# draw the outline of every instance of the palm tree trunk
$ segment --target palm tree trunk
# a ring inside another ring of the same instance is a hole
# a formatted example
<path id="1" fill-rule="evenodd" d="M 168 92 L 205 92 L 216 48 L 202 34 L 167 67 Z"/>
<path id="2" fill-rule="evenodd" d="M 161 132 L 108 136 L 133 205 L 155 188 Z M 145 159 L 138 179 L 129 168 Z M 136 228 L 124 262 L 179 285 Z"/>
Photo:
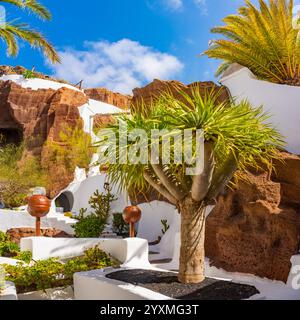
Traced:
<path id="1" fill-rule="evenodd" d="M 204 270 L 204 265 L 205 253 L 204 249 L 205 231 L 205 209 L 206 207 L 204 203 L 194 202 L 190 197 L 186 197 L 179 205 L 181 213 L 181 237 L 180 262 L 178 280 L 182 283 L 200 283 L 205 279 Z"/>

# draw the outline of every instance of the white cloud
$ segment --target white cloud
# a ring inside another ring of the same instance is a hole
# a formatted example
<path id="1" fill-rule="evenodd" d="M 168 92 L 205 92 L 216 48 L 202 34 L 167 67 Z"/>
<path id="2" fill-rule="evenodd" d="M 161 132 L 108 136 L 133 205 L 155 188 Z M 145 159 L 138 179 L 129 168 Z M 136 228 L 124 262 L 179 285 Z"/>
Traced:
<path id="1" fill-rule="evenodd" d="M 194 0 L 194 2 L 196 5 L 197 6 L 201 9 L 202 14 L 207 15 L 208 13 L 207 3 L 206 0 Z"/>
<path id="2" fill-rule="evenodd" d="M 124 39 L 112 43 L 107 41 L 89 42 L 85 42 L 85 50 L 79 51 L 71 48 L 67 48 L 59 53 L 63 63 L 51 66 L 55 77 L 64 79 L 76 84 L 82 79 L 84 87 L 104 87 L 117 92 L 126 93 L 130 93 L 133 88 L 141 86 L 155 78 L 164 79 L 169 79 L 175 75 L 183 69 L 183 65 L 175 56 L 157 51 L 150 47 L 144 46 L 138 42 L 128 39 Z"/>
<path id="3" fill-rule="evenodd" d="M 169 8 L 173 10 L 178 11 L 184 7 L 184 5 L 189 1 L 187 0 L 162 0 L 165 5 Z M 207 1 L 205 0 L 189 0 L 192 1 L 199 9 L 200 7 L 201 12 L 203 15 L 207 15 L 208 14 Z"/>
<path id="4" fill-rule="evenodd" d="M 166 5 L 170 8 L 174 10 L 178 10 L 182 8 L 183 6 L 183 0 L 164 0 Z"/>

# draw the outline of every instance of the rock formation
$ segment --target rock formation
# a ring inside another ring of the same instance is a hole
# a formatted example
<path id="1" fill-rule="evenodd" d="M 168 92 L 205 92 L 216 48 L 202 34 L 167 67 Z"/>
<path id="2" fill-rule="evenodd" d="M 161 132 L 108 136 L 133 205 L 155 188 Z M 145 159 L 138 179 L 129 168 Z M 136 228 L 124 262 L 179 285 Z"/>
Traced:
<path id="1" fill-rule="evenodd" d="M 133 90 L 133 94 L 132 105 L 137 106 L 142 102 L 147 106 L 152 105 L 150 104 L 158 98 L 163 92 L 169 91 L 176 97 L 181 98 L 181 95 L 177 92 L 180 90 L 185 92 L 190 95 L 192 90 L 196 87 L 199 88 L 201 93 L 203 94 L 207 91 L 213 91 L 217 92 L 220 91 L 219 101 L 223 101 L 229 99 L 228 93 L 225 87 L 221 87 L 212 82 L 195 82 L 188 85 L 184 85 L 184 84 L 178 81 L 163 81 L 155 79 L 155 80 L 146 86 L 142 88 L 137 88 Z"/>
<path id="2" fill-rule="evenodd" d="M 206 238 L 206 253 L 214 266 L 223 268 L 228 271 L 248 273 L 277 280 L 286 281 L 291 268 L 290 257 L 299 251 L 300 237 L 300 157 L 286 153 L 281 153 L 282 161 L 275 161 L 275 170 L 271 175 L 267 172 L 249 172 L 244 180 L 239 181 L 235 190 L 227 190 L 226 194 L 220 197 L 216 206 L 207 219 Z"/>
<path id="3" fill-rule="evenodd" d="M 104 88 L 93 88 L 91 89 L 85 89 L 84 91 L 87 96 L 91 99 L 97 100 L 100 101 L 113 105 L 122 109 L 129 109 L 132 98 L 131 96 L 125 95 L 121 95 L 123 94 L 113 92 Z"/>
<path id="4" fill-rule="evenodd" d="M 47 140 L 60 142 L 60 133 L 63 126 L 74 127 L 82 122 L 79 114 L 78 107 L 86 103 L 88 99 L 84 94 L 79 91 L 71 90 L 67 88 L 62 88 L 58 90 L 47 89 L 34 90 L 26 89 L 11 81 L 0 81 L 0 133 L 9 139 L 8 142 L 21 142 L 17 140 L 24 140 L 26 148 L 24 156 L 29 154 L 40 157 L 43 167 L 43 155 L 45 152 L 45 143 Z M 54 185 L 51 186 L 50 194 L 53 196 L 59 191 L 64 188 L 73 180 L 73 176 L 64 171 L 64 175 L 56 174 L 63 168 L 55 168 L 53 177 L 55 178 Z M 12 141 L 14 137 L 16 141 Z"/>

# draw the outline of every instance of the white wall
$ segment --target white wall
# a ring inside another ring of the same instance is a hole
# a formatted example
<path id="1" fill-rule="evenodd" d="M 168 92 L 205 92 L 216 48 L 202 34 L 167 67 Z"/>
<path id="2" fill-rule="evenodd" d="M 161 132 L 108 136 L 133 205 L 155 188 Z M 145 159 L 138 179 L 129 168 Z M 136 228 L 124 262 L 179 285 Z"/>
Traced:
<path id="1" fill-rule="evenodd" d="M 74 199 L 74 203 L 72 211 L 78 213 L 81 208 L 87 208 L 90 212 L 91 208 L 88 202 L 93 193 L 98 189 L 100 193 L 105 192 L 104 187 L 104 183 L 107 182 L 107 174 L 103 174 L 89 177 L 85 180 L 79 183 L 76 188 L 69 187 L 64 191 L 69 191 L 73 193 Z M 123 212 L 124 208 L 130 204 L 126 193 L 119 194 L 117 187 L 112 186 L 112 193 L 117 196 L 118 200 L 111 202 L 111 213 Z"/>
<path id="2" fill-rule="evenodd" d="M 227 87 L 230 91 L 231 95 L 239 101 L 243 99 L 246 99 L 254 106 L 264 105 L 264 110 L 272 116 L 269 121 L 272 122 L 285 138 L 287 145 L 286 150 L 292 153 L 300 154 L 300 127 L 299 123 L 300 119 L 300 87 L 296 87 L 292 86 L 275 84 L 264 81 L 258 80 L 255 77 L 247 68 L 243 68 L 221 79 L 221 83 Z"/>
<path id="3" fill-rule="evenodd" d="M 84 251 L 88 248 L 99 246 L 101 249 L 115 258 L 125 267 L 133 267 L 137 268 L 142 267 L 149 267 L 150 265 L 148 258 L 148 244 L 145 239 L 133 238 L 121 239 L 99 238 L 91 238 L 93 239 L 85 238 L 78 239 L 70 238 L 57 238 L 35 237 L 21 238 L 21 251 L 31 251 L 33 260 L 41 260 L 56 257 L 64 259 L 70 258 L 83 255 Z"/>
<path id="4" fill-rule="evenodd" d="M 109 268 L 108 269 L 96 270 L 86 272 L 74 273 L 74 288 L 75 300 L 174 300 L 166 296 L 142 287 L 120 281 L 112 279 L 106 278 L 105 276 L 110 273 L 114 271 L 120 271 Z"/>
<path id="5" fill-rule="evenodd" d="M 142 211 L 142 217 L 139 223 L 138 228 L 138 237 L 146 239 L 150 242 L 157 241 L 158 237 L 163 235 L 161 231 L 163 227 L 160 220 L 167 220 L 169 225 L 171 225 L 174 219 L 177 212 L 176 208 L 172 205 L 166 202 L 160 201 L 151 201 L 153 202 L 140 204 L 139 206 Z"/>

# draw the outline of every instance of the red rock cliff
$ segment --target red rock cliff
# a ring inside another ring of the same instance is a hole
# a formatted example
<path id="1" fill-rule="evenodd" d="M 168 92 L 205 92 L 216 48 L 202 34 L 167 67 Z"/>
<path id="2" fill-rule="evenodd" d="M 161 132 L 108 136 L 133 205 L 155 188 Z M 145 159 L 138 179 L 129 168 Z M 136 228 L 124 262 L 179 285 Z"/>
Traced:
<path id="1" fill-rule="evenodd" d="M 45 141 L 50 140 L 59 142 L 60 139 L 59 134 L 63 126 L 67 125 L 72 128 L 81 123 L 81 119 L 79 113 L 78 108 L 87 102 L 87 97 L 81 92 L 64 88 L 58 90 L 46 89 L 34 90 L 23 88 L 14 82 L 8 81 L 4 82 L 0 80 L 0 130 L 4 135 L 9 129 L 8 136 L 11 136 L 12 130 L 16 130 L 25 142 L 26 146 L 26 154 L 31 154 L 40 157 L 43 165 L 43 155 L 45 148 Z M 60 168 L 56 168 L 53 172 L 54 183 L 51 188 L 50 194 L 54 195 L 59 191 L 64 188 L 73 180 L 73 175 L 62 172 L 65 174 L 57 174 Z"/>
<path id="2" fill-rule="evenodd" d="M 97 100 L 100 101 L 113 105 L 122 109 L 129 109 L 132 98 L 131 96 L 127 95 L 121 95 L 123 94 L 113 92 L 104 88 L 91 88 L 93 89 L 88 89 L 84 90 L 85 94 L 91 99 Z"/>
<path id="3" fill-rule="evenodd" d="M 211 259 L 212 265 L 231 271 L 247 273 L 278 280 L 286 281 L 291 267 L 290 258 L 299 251 L 300 238 L 300 157 L 282 152 L 283 162 L 275 162 L 276 171 L 270 177 L 268 172 L 256 172 L 248 173 L 246 181 L 239 181 L 236 190 L 228 190 L 226 195 L 220 197 L 216 206 L 207 219 L 206 238 L 206 254 Z"/>

